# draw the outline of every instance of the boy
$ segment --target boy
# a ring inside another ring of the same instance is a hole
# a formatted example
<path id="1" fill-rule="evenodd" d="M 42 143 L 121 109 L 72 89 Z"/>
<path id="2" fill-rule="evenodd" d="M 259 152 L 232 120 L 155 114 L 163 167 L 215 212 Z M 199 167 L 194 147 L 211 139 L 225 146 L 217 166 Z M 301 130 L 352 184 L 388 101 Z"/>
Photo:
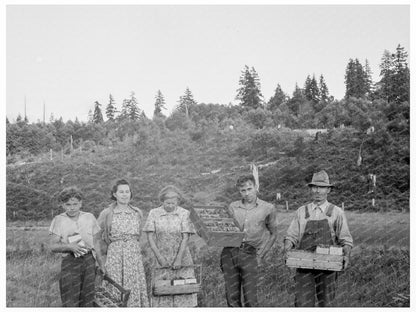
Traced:
<path id="1" fill-rule="evenodd" d="M 52 222 L 49 231 L 50 237 L 50 248 L 52 252 L 62 253 L 61 273 L 59 282 L 62 304 L 63 307 L 92 307 L 95 293 L 95 261 L 92 252 L 94 246 L 93 237 L 100 229 L 96 219 L 93 214 L 81 211 L 83 194 L 75 187 L 69 187 L 64 189 L 59 193 L 58 198 L 60 205 L 65 211 L 59 215 L 55 216 Z"/>

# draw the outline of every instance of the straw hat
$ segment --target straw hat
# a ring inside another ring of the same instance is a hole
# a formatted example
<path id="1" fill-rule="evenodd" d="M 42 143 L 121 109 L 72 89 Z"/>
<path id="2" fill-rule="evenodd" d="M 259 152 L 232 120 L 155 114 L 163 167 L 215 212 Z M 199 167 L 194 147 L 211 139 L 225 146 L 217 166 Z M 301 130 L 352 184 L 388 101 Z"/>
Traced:
<path id="1" fill-rule="evenodd" d="M 316 186 L 329 187 L 333 187 L 333 185 L 329 183 L 329 177 L 327 173 L 323 170 L 319 172 L 313 174 L 312 181 L 307 185 L 310 186 Z"/>

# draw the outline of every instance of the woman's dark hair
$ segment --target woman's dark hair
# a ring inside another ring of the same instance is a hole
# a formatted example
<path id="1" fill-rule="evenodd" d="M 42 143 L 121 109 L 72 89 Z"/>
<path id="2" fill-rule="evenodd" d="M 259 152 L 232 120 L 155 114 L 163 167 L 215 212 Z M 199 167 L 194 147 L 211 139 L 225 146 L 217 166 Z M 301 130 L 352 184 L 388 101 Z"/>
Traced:
<path id="1" fill-rule="evenodd" d="M 130 190 L 130 195 L 131 193 L 130 200 L 133 196 L 133 194 L 130 185 L 128 181 L 124 179 L 119 179 L 121 180 L 116 181 L 113 187 L 112 186 L 111 195 L 111 199 L 116 201 L 117 200 L 114 196 L 113 194 L 117 192 L 118 188 L 118 186 L 123 185 L 128 185 Z"/>
<path id="2" fill-rule="evenodd" d="M 253 175 L 251 174 L 246 175 L 241 176 L 237 179 L 236 186 L 237 188 L 243 186 L 246 182 L 250 181 L 254 184 L 252 185 L 256 185 L 255 179 Z"/>
<path id="3" fill-rule="evenodd" d="M 58 195 L 58 200 L 60 203 L 64 203 L 68 201 L 72 198 L 75 198 L 79 200 L 80 202 L 83 198 L 83 195 L 81 191 L 76 187 L 74 186 L 70 186 L 72 187 L 67 187 L 62 190 Z"/>

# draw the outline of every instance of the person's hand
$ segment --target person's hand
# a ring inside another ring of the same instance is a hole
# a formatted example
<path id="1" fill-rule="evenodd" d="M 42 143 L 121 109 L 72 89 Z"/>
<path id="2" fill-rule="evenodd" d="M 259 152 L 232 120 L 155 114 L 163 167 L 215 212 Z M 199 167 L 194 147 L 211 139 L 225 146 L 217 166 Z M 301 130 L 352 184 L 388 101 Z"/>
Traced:
<path id="1" fill-rule="evenodd" d="M 158 261 L 160 266 L 163 267 L 170 267 L 170 266 L 167 260 L 162 256 L 161 256 L 157 259 Z"/>
<path id="2" fill-rule="evenodd" d="M 293 248 L 293 243 L 288 240 L 285 240 L 284 244 L 283 253 L 284 260 L 286 261 L 288 256 L 287 252 Z"/>
<path id="3" fill-rule="evenodd" d="M 343 256 L 343 268 L 344 270 L 347 269 L 348 266 L 350 261 L 349 256 Z"/>
<path id="4" fill-rule="evenodd" d="M 351 246 L 347 245 L 343 246 L 343 256 L 344 254 L 343 261 L 343 267 L 344 271 L 348 267 L 350 260 Z"/>
<path id="5" fill-rule="evenodd" d="M 106 275 L 107 274 L 107 270 L 106 270 L 105 266 L 99 266 L 99 270 L 101 271 L 103 275 Z"/>
<path id="6" fill-rule="evenodd" d="M 172 268 L 175 270 L 180 269 L 182 265 L 181 260 L 179 259 L 175 259 L 175 260 L 172 265 Z"/>
<path id="7" fill-rule="evenodd" d="M 79 245 L 76 243 L 70 243 L 68 246 L 70 250 L 74 253 L 75 256 L 81 256 L 87 253 L 88 251 L 88 249 Z"/>

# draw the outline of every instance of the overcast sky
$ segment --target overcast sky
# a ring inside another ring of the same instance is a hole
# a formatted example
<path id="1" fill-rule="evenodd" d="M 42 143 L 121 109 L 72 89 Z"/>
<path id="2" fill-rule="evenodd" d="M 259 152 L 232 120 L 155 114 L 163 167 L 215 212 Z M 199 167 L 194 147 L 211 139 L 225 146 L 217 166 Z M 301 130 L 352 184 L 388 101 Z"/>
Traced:
<path id="1" fill-rule="evenodd" d="M 265 101 L 269 101 L 278 83 L 288 95 L 292 95 L 296 82 L 302 88 L 307 75 L 324 75 L 330 94 L 340 100 L 345 94 L 344 75 L 348 60 L 358 58 L 363 65 L 367 58 L 373 71 L 373 80 L 379 81 L 379 65 L 384 50 L 394 51 L 399 43 L 410 53 L 410 9 L 408 5 L 316 5 L 304 6 L 265 5 L 191 6 L 187 5 L 131 6 L 87 6 L 9 5 L 6 9 L 7 20 L 6 33 L 7 72 L 6 77 L 6 115 L 12 121 L 19 113 L 23 116 L 25 100 L 30 123 L 43 119 L 43 104 L 45 103 L 47 121 L 52 113 L 57 118 L 86 121 L 95 101 L 102 103 L 104 110 L 112 93 L 118 109 L 133 90 L 140 105 L 148 117 L 152 117 L 156 93 L 160 89 L 165 98 L 169 114 L 188 86 L 196 101 L 205 103 L 238 104 L 235 98 L 239 78 L 244 65 L 255 68 L 259 76 Z"/>

